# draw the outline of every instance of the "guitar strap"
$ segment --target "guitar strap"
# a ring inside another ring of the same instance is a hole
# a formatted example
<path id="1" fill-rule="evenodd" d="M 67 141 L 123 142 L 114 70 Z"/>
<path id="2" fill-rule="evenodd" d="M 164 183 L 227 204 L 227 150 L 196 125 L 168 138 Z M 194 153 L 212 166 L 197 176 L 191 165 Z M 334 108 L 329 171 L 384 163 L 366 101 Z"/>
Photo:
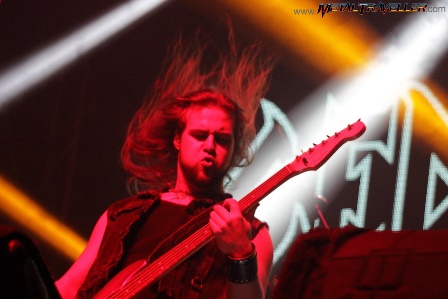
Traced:
<path id="1" fill-rule="evenodd" d="M 198 267 L 195 269 L 196 274 L 193 278 L 190 283 L 191 287 L 186 298 L 191 299 L 196 299 L 199 295 L 202 290 L 203 284 L 213 264 L 216 255 L 217 247 L 213 247 L 215 250 L 210 250 L 206 256 L 202 260 Z"/>

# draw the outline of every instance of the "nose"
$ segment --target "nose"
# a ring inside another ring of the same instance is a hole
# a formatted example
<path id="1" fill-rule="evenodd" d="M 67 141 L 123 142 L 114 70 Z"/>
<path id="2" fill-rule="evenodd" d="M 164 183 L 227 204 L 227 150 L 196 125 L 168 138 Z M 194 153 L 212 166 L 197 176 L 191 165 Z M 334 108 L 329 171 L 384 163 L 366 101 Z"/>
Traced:
<path id="1" fill-rule="evenodd" d="M 213 134 L 210 134 L 206 139 L 204 142 L 204 151 L 206 151 L 208 153 L 213 153 L 215 150 L 215 140 Z"/>

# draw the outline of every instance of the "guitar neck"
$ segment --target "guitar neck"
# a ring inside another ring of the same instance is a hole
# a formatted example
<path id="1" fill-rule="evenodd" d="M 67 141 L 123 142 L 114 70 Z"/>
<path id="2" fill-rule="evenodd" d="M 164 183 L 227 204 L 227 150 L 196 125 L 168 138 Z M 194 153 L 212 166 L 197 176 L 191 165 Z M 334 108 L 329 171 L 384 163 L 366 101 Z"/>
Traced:
<path id="1" fill-rule="evenodd" d="M 262 184 L 260 185 L 245 196 L 238 202 L 241 210 L 243 212 L 248 210 L 260 201 L 274 190 L 284 182 L 288 180 L 289 178 L 298 174 L 298 172 L 294 173 L 286 166 L 277 172 Z"/>

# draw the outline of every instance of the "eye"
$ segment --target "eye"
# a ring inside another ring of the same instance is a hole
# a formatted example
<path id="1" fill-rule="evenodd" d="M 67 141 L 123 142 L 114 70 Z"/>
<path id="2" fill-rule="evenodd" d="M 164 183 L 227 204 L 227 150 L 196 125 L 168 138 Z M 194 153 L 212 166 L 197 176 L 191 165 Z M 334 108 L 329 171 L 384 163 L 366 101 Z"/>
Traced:
<path id="1" fill-rule="evenodd" d="M 216 134 L 214 135 L 216 143 L 223 146 L 229 146 L 232 141 L 232 136 L 228 134 Z"/>
<path id="2" fill-rule="evenodd" d="M 202 141 L 206 140 L 209 134 L 205 132 L 192 132 L 191 136 L 195 138 L 197 140 Z"/>

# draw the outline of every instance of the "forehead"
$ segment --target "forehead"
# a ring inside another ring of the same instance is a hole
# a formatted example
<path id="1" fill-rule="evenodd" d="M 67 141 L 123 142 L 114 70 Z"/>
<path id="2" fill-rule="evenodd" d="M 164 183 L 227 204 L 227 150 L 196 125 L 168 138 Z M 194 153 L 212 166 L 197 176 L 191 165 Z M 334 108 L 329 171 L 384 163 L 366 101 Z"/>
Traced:
<path id="1" fill-rule="evenodd" d="M 232 132 L 233 130 L 234 120 L 233 116 L 227 111 L 222 108 L 215 106 L 194 106 L 189 108 L 185 115 L 185 129 L 195 129 L 215 131 Z"/>

